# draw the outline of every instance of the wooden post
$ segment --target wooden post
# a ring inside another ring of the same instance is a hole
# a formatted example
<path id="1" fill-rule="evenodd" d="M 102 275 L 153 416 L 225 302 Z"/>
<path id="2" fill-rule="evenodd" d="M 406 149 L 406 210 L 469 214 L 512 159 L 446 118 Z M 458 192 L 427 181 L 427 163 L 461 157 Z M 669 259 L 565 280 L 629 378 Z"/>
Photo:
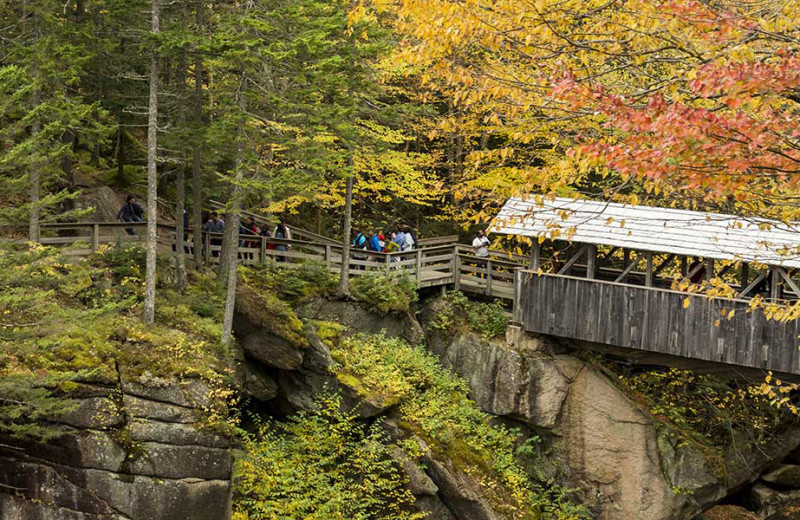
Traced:
<path id="1" fill-rule="evenodd" d="M 487 258 L 486 264 L 487 276 L 487 281 L 486 294 L 491 296 L 492 284 L 492 266 L 491 259 Z"/>
<path id="2" fill-rule="evenodd" d="M 210 249 L 211 241 L 209 233 L 204 233 L 204 262 L 206 266 L 210 265 L 211 261 L 211 253 Z"/>
<path id="3" fill-rule="evenodd" d="M 461 260 L 458 251 L 457 246 L 454 250 L 453 268 L 454 278 L 454 290 L 460 290 L 460 281 L 461 275 L 460 271 L 461 265 Z"/>
<path id="4" fill-rule="evenodd" d="M 331 246 L 328 244 L 326 244 L 325 247 L 324 260 L 327 267 L 330 267 L 331 263 Z"/>
<path id="5" fill-rule="evenodd" d="M 681 277 L 684 278 L 687 276 L 688 272 L 688 260 L 686 256 L 682 256 L 680 260 L 680 269 Z"/>
<path id="6" fill-rule="evenodd" d="M 100 235 L 100 227 L 98 223 L 94 223 L 92 227 L 92 251 L 96 251 L 99 249 Z"/>
<path id="7" fill-rule="evenodd" d="M 538 273 L 540 267 L 540 263 L 541 247 L 538 241 L 538 237 L 534 237 L 531 252 L 530 268 L 534 273 Z"/>
<path id="8" fill-rule="evenodd" d="M 770 267 L 770 298 L 773 302 L 777 301 L 780 297 L 780 281 L 781 275 L 779 271 L 781 269 L 778 267 Z"/>
<path id="9" fill-rule="evenodd" d="M 646 254 L 646 276 L 645 285 L 648 287 L 652 287 L 654 282 L 653 269 L 653 253 L 649 251 Z"/>
<path id="10" fill-rule="evenodd" d="M 708 258 L 706 261 L 706 265 L 705 280 L 708 281 L 715 277 L 715 264 L 714 259 Z"/>
<path id="11" fill-rule="evenodd" d="M 521 298 L 522 292 L 523 272 L 522 268 L 514 268 L 514 286 L 512 320 L 513 322 L 518 324 L 522 322 L 522 313 Z"/>
<path id="12" fill-rule="evenodd" d="M 392 260 L 392 253 L 387 253 L 386 260 L 386 275 L 388 276 L 390 272 L 390 268 Z"/>
<path id="13" fill-rule="evenodd" d="M 416 266 L 415 264 L 416 272 L 416 279 L 418 283 L 420 283 L 422 279 L 421 273 L 422 261 L 422 250 L 417 248 L 416 253 Z"/>
<path id="14" fill-rule="evenodd" d="M 587 279 L 594 279 L 596 275 L 597 253 L 597 246 L 592 244 L 587 246 Z"/>
<path id="15" fill-rule="evenodd" d="M 260 259 L 261 263 L 265 263 L 266 261 L 266 237 L 262 236 L 260 238 Z"/>
<path id="16" fill-rule="evenodd" d="M 744 262 L 741 265 L 741 288 L 743 289 L 748 286 L 749 270 L 749 264 Z"/>

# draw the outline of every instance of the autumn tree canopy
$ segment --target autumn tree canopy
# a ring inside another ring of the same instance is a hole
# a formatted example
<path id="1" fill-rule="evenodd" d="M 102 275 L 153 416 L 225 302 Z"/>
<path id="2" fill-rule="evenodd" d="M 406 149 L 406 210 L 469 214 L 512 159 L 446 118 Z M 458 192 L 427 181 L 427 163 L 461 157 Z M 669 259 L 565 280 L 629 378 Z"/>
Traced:
<path id="1" fill-rule="evenodd" d="M 562 2 L 497 0 L 492 2 L 400 0 L 363 6 L 362 15 L 391 13 L 393 27 L 405 37 L 394 58 L 409 75 L 417 75 L 433 96 L 449 99 L 449 106 L 430 135 L 465 135 L 463 186 L 459 194 L 491 205 L 515 189 L 567 193 L 577 190 L 613 197 L 662 196 L 661 203 L 683 205 L 719 203 L 729 210 L 735 202 L 740 210 L 793 219 L 798 165 L 798 60 L 799 2 L 701 2 L 696 0 L 650 1 L 567 0 Z"/>

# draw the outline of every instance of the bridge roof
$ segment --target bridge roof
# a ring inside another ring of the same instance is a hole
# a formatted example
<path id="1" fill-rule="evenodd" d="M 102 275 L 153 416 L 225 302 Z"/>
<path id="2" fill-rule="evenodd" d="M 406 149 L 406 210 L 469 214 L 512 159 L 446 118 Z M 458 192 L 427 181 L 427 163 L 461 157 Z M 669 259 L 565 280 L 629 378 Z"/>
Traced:
<path id="1" fill-rule="evenodd" d="M 800 223 L 790 224 L 764 219 L 745 218 L 732 215 L 567 198 L 551 198 L 531 194 L 526 197 L 509 199 L 495 219 L 490 231 L 496 233 L 546 238 L 664 253 L 728 260 L 739 260 L 786 267 L 800 267 Z"/>

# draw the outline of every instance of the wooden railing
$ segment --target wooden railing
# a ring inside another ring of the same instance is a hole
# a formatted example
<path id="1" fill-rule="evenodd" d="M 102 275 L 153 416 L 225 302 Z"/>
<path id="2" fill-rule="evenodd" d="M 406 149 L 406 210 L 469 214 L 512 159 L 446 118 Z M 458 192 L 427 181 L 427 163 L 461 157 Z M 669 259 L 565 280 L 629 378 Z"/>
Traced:
<path id="1" fill-rule="evenodd" d="M 385 253 L 350 248 L 347 260 L 349 276 L 362 276 L 374 273 L 396 274 L 403 273 L 412 278 L 421 288 L 452 286 L 463 291 L 511 301 L 514 301 L 514 270 L 523 267 L 520 263 L 509 261 L 506 253 L 492 251 L 489 257 L 476 257 L 471 247 L 457 244 L 455 235 L 420 240 L 419 248 L 408 251 Z M 309 261 L 324 263 L 333 271 L 339 272 L 343 261 L 343 246 L 329 239 L 322 241 L 305 235 L 291 240 L 240 234 L 237 254 L 240 262 L 247 265 L 257 264 L 270 259 L 290 266 Z M 146 223 L 98 222 L 46 224 L 42 226 L 41 244 L 62 247 L 67 256 L 81 256 L 90 254 L 104 244 L 142 243 L 145 239 Z M 194 255 L 193 230 L 187 229 L 182 240 L 176 240 L 175 229 L 172 224 L 161 223 L 157 225 L 159 250 L 172 254 L 179 250 L 190 256 Z M 207 264 L 218 264 L 222 246 L 222 234 L 203 232 L 201 256 Z"/>

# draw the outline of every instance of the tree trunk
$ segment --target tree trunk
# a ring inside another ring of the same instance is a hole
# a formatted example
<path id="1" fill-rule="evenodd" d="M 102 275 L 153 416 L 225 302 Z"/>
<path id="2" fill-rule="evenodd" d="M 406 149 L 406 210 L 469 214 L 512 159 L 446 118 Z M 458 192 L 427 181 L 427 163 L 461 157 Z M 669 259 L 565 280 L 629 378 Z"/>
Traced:
<path id="1" fill-rule="evenodd" d="M 124 151 L 125 141 L 124 131 L 121 123 L 118 127 L 117 158 L 117 176 L 120 182 L 122 182 L 124 178 L 124 173 L 125 155 Z"/>
<path id="2" fill-rule="evenodd" d="M 183 290 L 187 284 L 187 279 L 185 250 L 185 232 L 184 219 L 186 194 L 185 183 L 185 173 L 187 158 L 185 150 L 181 145 L 181 155 L 176 177 L 176 211 L 175 234 L 175 247 L 177 274 L 177 290 Z M 178 97 L 177 106 L 178 112 L 177 116 L 179 128 L 184 129 L 186 120 L 184 116 L 185 104 L 185 88 L 187 63 L 185 53 L 182 52 L 178 62 L 178 68 L 175 79 L 178 83 L 177 93 Z"/>
<path id="3" fill-rule="evenodd" d="M 202 179 L 200 145 L 196 137 L 193 148 L 192 175 L 193 216 L 192 220 L 193 234 L 194 263 L 197 269 L 201 268 L 203 261 L 202 249 L 203 245 L 202 238 L 202 205 L 203 201 L 202 192 Z M 197 56 L 195 62 L 195 74 L 194 79 L 195 83 L 194 104 L 194 121 L 196 125 L 195 131 L 199 131 L 199 128 L 202 122 L 202 61 L 201 57 Z"/>
<path id="4" fill-rule="evenodd" d="M 237 272 L 239 225 L 242 202 L 244 191 L 241 185 L 243 177 L 244 162 L 243 158 L 245 137 L 244 132 L 244 122 L 239 122 L 237 150 L 233 182 L 229 206 L 228 217 L 225 224 L 225 234 L 223 240 L 223 249 L 220 255 L 226 255 L 225 262 L 221 256 L 221 264 L 224 268 L 220 273 L 227 286 L 221 341 L 224 346 L 230 347 L 233 341 L 232 330 L 238 277 Z M 247 78 L 245 75 L 238 98 L 243 118 L 246 110 L 246 106 L 243 93 L 247 85 Z"/>
<path id="5" fill-rule="evenodd" d="M 40 207 L 41 185 L 41 166 L 37 160 L 31 166 L 29 174 L 29 202 L 30 206 L 29 213 L 29 228 L 28 237 L 31 242 L 39 242 L 40 238 Z M 41 131 L 41 124 L 37 119 L 32 123 L 31 130 L 31 135 L 34 140 Z M 41 103 L 41 91 L 37 88 L 34 93 L 33 101 L 34 111 Z"/>
<path id="6" fill-rule="evenodd" d="M 184 226 L 185 200 L 186 191 L 185 188 L 185 165 L 182 161 L 178 167 L 176 183 L 177 196 L 176 205 L 176 214 L 177 212 L 175 227 L 176 241 L 177 281 L 177 288 L 182 291 L 187 283 L 186 261 L 185 248 L 185 230 Z"/>
<path id="7" fill-rule="evenodd" d="M 157 247 L 157 169 L 158 95 L 158 59 L 155 47 L 152 51 L 150 76 L 149 95 L 147 157 L 147 220 L 146 243 L 146 265 L 144 315 L 144 322 L 153 323 L 155 319 L 156 275 Z M 159 33 L 159 11 L 158 0 L 151 0 L 151 30 L 154 35 Z"/>
<path id="8" fill-rule="evenodd" d="M 343 248 L 342 263 L 340 273 L 340 279 L 337 293 L 341 297 L 349 297 L 349 266 L 350 244 L 350 239 L 352 220 L 353 175 L 352 168 L 353 160 L 352 153 L 348 158 L 348 171 L 346 181 L 346 193 L 343 237 L 342 244 Z"/>

